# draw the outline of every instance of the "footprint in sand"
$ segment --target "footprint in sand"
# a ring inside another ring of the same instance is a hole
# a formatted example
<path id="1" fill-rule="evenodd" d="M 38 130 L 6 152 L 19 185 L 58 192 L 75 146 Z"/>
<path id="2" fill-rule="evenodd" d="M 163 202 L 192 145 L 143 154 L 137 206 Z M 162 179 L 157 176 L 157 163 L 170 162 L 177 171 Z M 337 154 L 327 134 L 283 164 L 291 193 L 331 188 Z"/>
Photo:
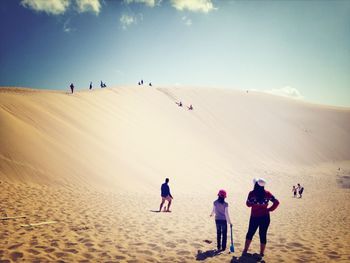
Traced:
<path id="1" fill-rule="evenodd" d="M 63 257 L 67 255 L 67 253 L 61 252 L 58 252 L 54 253 L 57 258 L 59 258 Z"/>
<path id="2" fill-rule="evenodd" d="M 7 248 L 11 250 L 14 249 L 15 249 L 23 245 L 23 243 L 19 243 L 19 244 L 12 245 Z"/>
<path id="3" fill-rule="evenodd" d="M 166 241 L 165 246 L 169 248 L 173 248 L 176 247 L 176 244 L 172 242 L 167 242 Z"/>
<path id="4" fill-rule="evenodd" d="M 23 257 L 23 253 L 19 252 L 15 251 L 17 252 L 13 252 L 10 254 L 10 258 L 14 261 L 18 261 L 17 260 Z"/>
<path id="5" fill-rule="evenodd" d="M 48 248 L 44 250 L 46 251 L 44 252 L 51 253 L 56 250 L 54 249 L 56 248 Z"/>
<path id="6" fill-rule="evenodd" d="M 289 242 L 291 243 L 287 243 L 287 247 L 292 248 L 304 248 L 304 247 L 301 243 L 295 242 Z"/>
<path id="7" fill-rule="evenodd" d="M 184 256 L 192 254 L 188 251 L 184 250 L 178 250 L 176 253 L 179 255 L 183 255 Z"/>
<path id="8" fill-rule="evenodd" d="M 88 242 L 88 243 L 83 244 L 87 247 L 93 247 L 95 245 L 93 244 Z"/>
<path id="9" fill-rule="evenodd" d="M 93 259 L 93 255 L 92 255 L 89 253 L 84 253 L 83 256 L 88 259 L 91 260 L 89 259 Z"/>
<path id="10" fill-rule="evenodd" d="M 146 250 L 137 250 L 137 252 L 143 254 L 143 255 L 147 255 L 152 256 L 153 254 L 153 252 Z"/>
<path id="11" fill-rule="evenodd" d="M 331 259 L 339 259 L 340 257 L 338 253 L 334 251 L 329 251 L 325 254 Z"/>
<path id="12" fill-rule="evenodd" d="M 127 258 L 126 257 L 121 255 L 117 255 L 116 257 L 115 255 L 115 259 L 119 260 L 123 260 Z"/>
<path id="13" fill-rule="evenodd" d="M 68 252 L 73 254 L 77 254 L 79 252 L 75 249 L 66 249 L 63 251 Z"/>
<path id="14" fill-rule="evenodd" d="M 40 251 L 33 249 L 27 249 L 28 252 L 34 255 L 36 255 L 40 254 Z"/>

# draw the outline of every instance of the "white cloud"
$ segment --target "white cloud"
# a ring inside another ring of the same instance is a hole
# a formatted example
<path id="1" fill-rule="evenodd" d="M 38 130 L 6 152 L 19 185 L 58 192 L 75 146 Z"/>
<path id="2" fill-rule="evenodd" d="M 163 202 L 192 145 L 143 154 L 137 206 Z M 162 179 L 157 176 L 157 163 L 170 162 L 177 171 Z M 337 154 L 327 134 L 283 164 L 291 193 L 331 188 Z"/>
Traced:
<path id="1" fill-rule="evenodd" d="M 302 99 L 304 98 L 300 92 L 295 88 L 294 88 L 287 86 L 282 88 L 276 89 L 266 90 L 265 92 L 276 95 L 292 98 L 297 99 Z"/>
<path id="2" fill-rule="evenodd" d="M 134 24 L 137 24 L 138 20 L 138 18 L 137 17 L 133 15 L 123 14 L 120 18 L 119 20 L 123 29 L 125 30 L 130 26 Z M 142 20 L 142 15 L 140 15 L 140 20 Z"/>
<path id="3" fill-rule="evenodd" d="M 23 0 L 20 2 L 23 7 L 31 9 L 38 12 L 46 12 L 47 14 L 58 15 L 64 14 L 68 9 L 72 2 L 74 1 L 76 9 L 79 13 L 88 12 L 93 12 L 99 14 L 101 7 L 101 0 Z"/>
<path id="4" fill-rule="evenodd" d="M 97 14 L 99 14 L 101 7 L 100 0 L 76 0 L 76 2 L 77 8 L 79 13 L 86 12 L 93 12 Z"/>
<path id="5" fill-rule="evenodd" d="M 192 25 L 192 20 L 189 18 L 185 16 L 184 15 L 181 19 L 185 25 L 190 26 Z"/>
<path id="6" fill-rule="evenodd" d="M 52 14 L 56 15 L 63 14 L 67 9 L 70 4 L 70 0 L 21 0 L 21 5 L 32 10 L 40 12 L 45 12 L 48 14 Z"/>
<path id="7" fill-rule="evenodd" d="M 190 11 L 207 13 L 216 9 L 213 4 L 211 0 L 171 0 L 171 3 L 174 8 L 181 11 L 186 10 Z"/>
<path id="8" fill-rule="evenodd" d="M 150 7 L 153 7 L 160 4 L 162 0 L 124 0 L 125 3 L 129 4 L 133 3 L 137 3 L 144 4 Z"/>

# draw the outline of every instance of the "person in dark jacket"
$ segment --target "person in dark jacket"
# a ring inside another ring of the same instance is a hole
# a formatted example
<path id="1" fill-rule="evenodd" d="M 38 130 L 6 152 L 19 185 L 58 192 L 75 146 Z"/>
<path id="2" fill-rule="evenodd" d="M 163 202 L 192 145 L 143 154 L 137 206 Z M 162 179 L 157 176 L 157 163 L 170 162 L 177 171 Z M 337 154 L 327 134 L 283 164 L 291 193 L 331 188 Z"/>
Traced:
<path id="1" fill-rule="evenodd" d="M 74 86 L 72 82 L 70 85 L 71 92 L 73 95 L 74 90 Z"/>
<path id="2" fill-rule="evenodd" d="M 166 178 L 165 181 L 166 182 L 161 185 L 161 196 L 162 200 L 160 205 L 159 212 L 163 211 L 162 210 L 163 204 L 164 206 L 165 201 L 168 201 L 168 205 L 166 211 L 167 212 L 171 212 L 170 209 L 171 204 L 173 197 L 170 192 L 170 189 L 168 184 L 169 182 L 169 178 Z"/>
<path id="3" fill-rule="evenodd" d="M 265 179 L 259 178 L 253 179 L 254 185 L 254 190 L 249 193 L 246 203 L 247 207 L 251 207 L 251 214 L 249 224 L 249 228 L 246 237 L 245 247 L 243 251 L 243 255 L 247 253 L 253 237 L 257 229 L 259 228 L 260 246 L 260 256 L 263 257 L 267 241 L 267 232 L 270 222 L 270 212 L 274 211 L 278 206 L 279 202 L 270 192 L 265 190 L 264 187 L 266 183 Z M 274 204 L 268 208 L 268 205 L 270 201 Z"/>

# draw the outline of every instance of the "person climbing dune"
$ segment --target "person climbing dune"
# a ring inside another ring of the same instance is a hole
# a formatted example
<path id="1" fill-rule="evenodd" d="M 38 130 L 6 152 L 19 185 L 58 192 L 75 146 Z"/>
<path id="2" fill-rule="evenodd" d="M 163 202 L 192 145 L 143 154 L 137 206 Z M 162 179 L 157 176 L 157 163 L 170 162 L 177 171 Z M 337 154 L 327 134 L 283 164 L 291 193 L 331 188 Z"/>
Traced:
<path id="1" fill-rule="evenodd" d="M 161 185 L 161 196 L 162 200 L 160 205 L 159 212 L 163 211 L 162 210 L 163 204 L 164 206 L 165 201 L 169 201 L 168 202 L 167 208 L 165 212 L 171 212 L 170 208 L 173 198 L 173 197 L 170 192 L 170 189 L 168 184 L 169 182 L 169 178 L 166 178 L 165 181 L 166 182 Z"/>

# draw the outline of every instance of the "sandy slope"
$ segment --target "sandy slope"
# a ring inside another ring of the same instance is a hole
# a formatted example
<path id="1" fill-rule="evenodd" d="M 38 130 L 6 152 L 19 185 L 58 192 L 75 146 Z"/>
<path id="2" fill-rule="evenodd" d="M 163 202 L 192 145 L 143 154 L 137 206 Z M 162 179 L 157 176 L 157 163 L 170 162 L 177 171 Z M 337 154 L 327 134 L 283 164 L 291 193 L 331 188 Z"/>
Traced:
<path id="1" fill-rule="evenodd" d="M 244 204 L 253 176 L 264 176 L 269 182 L 268 187 L 281 202 L 280 208 L 274 212 L 268 238 L 268 245 L 265 261 L 270 262 L 350 261 L 349 213 L 350 209 L 349 177 L 350 173 L 350 109 L 314 105 L 265 94 L 215 89 L 175 88 L 119 88 L 78 92 L 73 95 L 64 92 L 6 88 L 0 88 L 0 193 L 1 205 L 0 216 L 27 215 L 24 219 L 0 221 L 0 260 L 18 260 L 115 262 L 179 262 L 194 261 L 198 250 L 206 251 L 215 248 L 215 227 L 213 220 L 208 217 L 218 188 L 227 188 L 235 232 L 236 254 L 227 253 L 205 260 L 209 262 L 227 262 L 241 253 L 249 217 L 249 210 Z M 173 213 L 152 213 L 159 205 L 159 188 L 165 177 L 169 177 L 174 199 Z M 292 199 L 290 187 L 298 181 L 305 185 L 306 191 L 303 199 Z M 20 224 L 42 222 L 56 219 L 56 224 L 23 229 Z M 174 103 L 180 100 L 186 105 L 193 103 L 194 111 L 179 107 Z M 257 252 L 258 240 L 256 235 L 251 252 Z M 211 245 L 204 243 L 204 238 L 214 241 Z"/>

